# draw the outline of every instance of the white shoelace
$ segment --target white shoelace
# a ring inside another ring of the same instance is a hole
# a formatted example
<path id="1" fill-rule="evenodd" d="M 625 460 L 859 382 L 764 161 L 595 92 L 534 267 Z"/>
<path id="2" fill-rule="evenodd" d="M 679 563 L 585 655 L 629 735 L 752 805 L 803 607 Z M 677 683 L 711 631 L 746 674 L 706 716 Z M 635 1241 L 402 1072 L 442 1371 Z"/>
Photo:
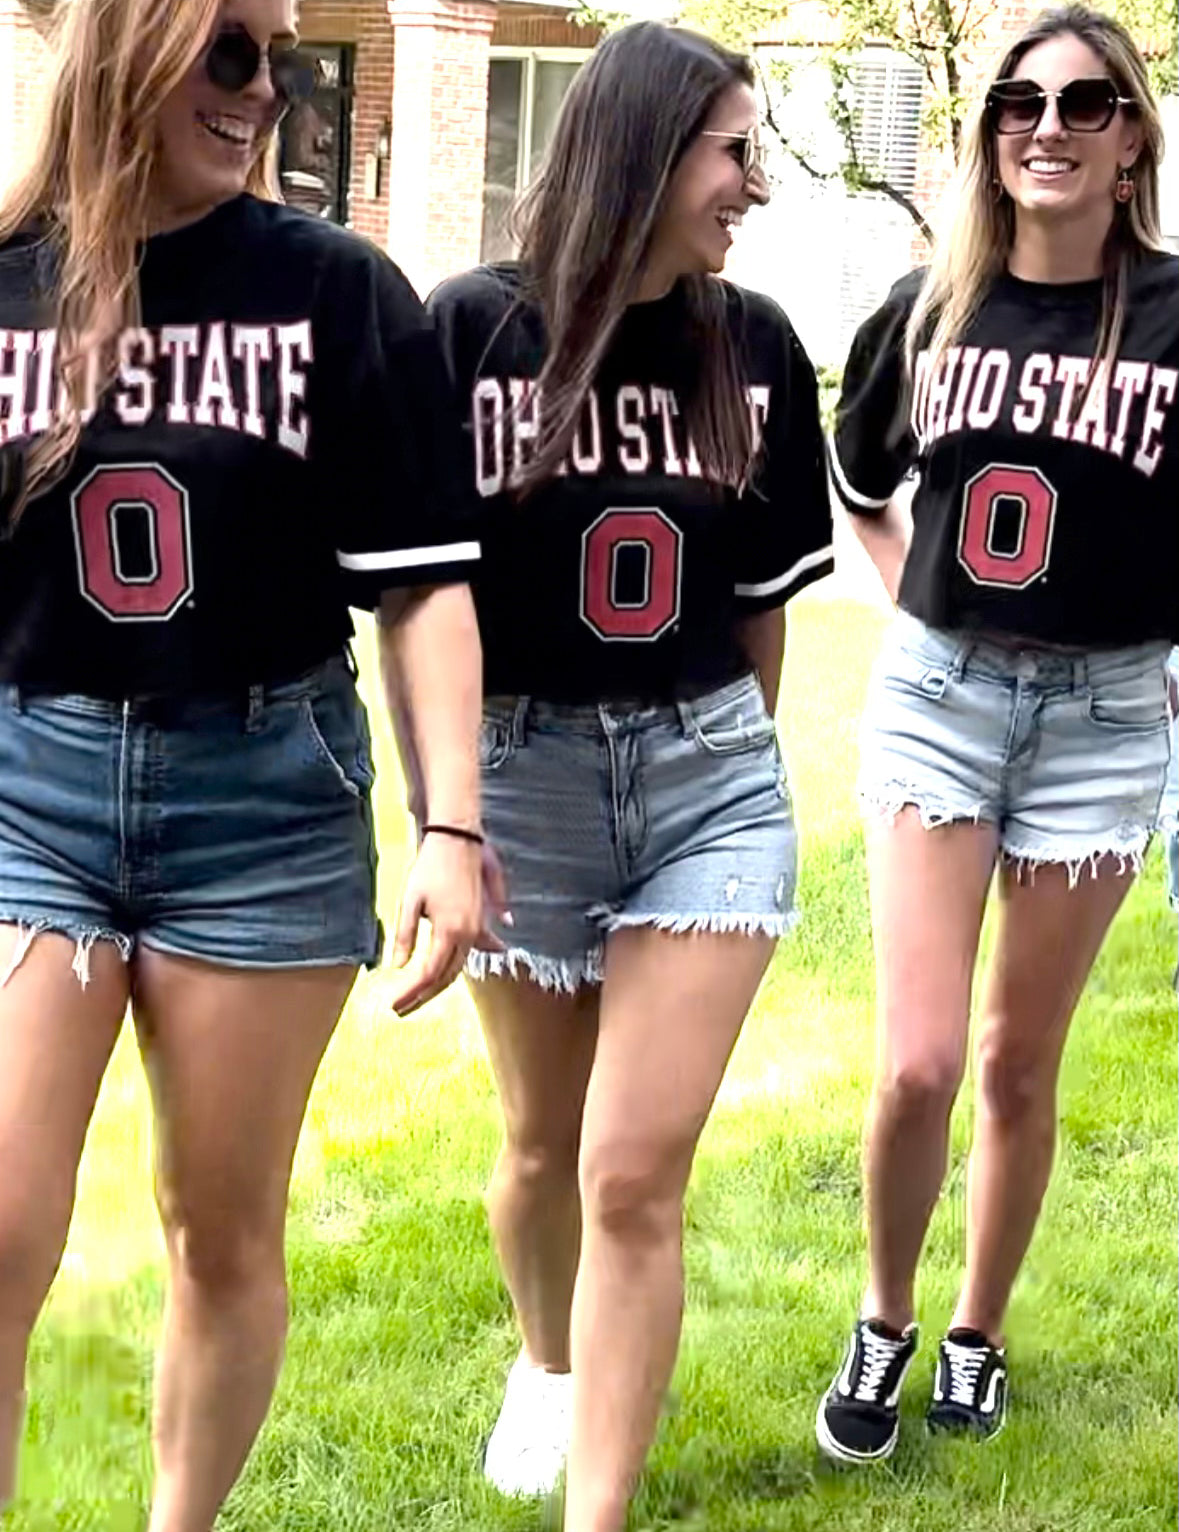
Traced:
<path id="1" fill-rule="evenodd" d="M 861 1332 L 865 1355 L 864 1366 L 853 1396 L 858 1402 L 879 1403 L 878 1396 L 888 1368 L 895 1359 L 905 1342 L 893 1341 L 879 1335 L 865 1327 Z"/>
<path id="2" fill-rule="evenodd" d="M 966 1346 L 945 1340 L 943 1347 L 950 1370 L 950 1384 L 949 1399 L 954 1403 L 971 1407 L 975 1407 L 978 1381 L 988 1353 L 984 1348 Z"/>

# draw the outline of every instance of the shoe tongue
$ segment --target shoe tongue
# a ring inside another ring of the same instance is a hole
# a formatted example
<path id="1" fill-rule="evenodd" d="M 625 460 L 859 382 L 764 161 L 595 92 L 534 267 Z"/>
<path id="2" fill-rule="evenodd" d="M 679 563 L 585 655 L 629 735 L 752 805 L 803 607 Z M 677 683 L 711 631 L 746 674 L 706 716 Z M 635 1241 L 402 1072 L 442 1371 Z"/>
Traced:
<path id="1" fill-rule="evenodd" d="M 979 1348 L 984 1347 L 989 1349 L 991 1344 L 987 1335 L 976 1329 L 965 1327 L 957 1327 L 949 1330 L 946 1335 L 946 1339 L 955 1344 L 967 1347 Z"/>

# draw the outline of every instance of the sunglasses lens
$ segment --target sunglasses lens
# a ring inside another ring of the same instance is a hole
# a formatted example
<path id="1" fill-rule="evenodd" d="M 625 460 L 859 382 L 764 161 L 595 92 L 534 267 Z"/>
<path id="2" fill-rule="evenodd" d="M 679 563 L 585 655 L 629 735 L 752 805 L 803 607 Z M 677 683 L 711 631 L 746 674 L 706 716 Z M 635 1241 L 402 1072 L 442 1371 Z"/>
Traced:
<path id="1" fill-rule="evenodd" d="M 294 104 L 308 99 L 313 93 L 318 82 L 315 60 L 295 48 L 280 51 L 272 51 L 270 58 L 270 71 L 275 92 L 286 104 Z"/>
<path id="2" fill-rule="evenodd" d="M 1059 102 L 1061 120 L 1066 127 L 1074 131 L 1102 131 L 1111 121 L 1117 106 L 1117 89 L 1110 80 L 1074 80 L 1062 89 Z"/>
<path id="3" fill-rule="evenodd" d="M 1043 91 L 1030 82 L 1025 87 L 1020 81 L 1006 85 L 994 87 L 988 95 L 987 100 L 994 127 L 1000 133 L 1014 133 L 1027 132 L 1035 127 L 1044 111 L 1045 99 Z"/>
<path id="4" fill-rule="evenodd" d="M 253 80 L 258 71 L 261 55 L 260 49 L 249 33 L 241 29 L 227 29 L 217 35 L 206 56 L 206 71 L 210 80 L 220 88 L 230 92 L 240 92 Z"/>

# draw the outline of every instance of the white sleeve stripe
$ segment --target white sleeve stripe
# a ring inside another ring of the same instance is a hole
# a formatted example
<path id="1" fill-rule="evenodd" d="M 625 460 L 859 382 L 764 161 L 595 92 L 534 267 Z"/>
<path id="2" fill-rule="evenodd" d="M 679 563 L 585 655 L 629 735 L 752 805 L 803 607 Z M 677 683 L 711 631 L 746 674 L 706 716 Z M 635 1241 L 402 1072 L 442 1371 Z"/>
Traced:
<path id="1" fill-rule="evenodd" d="M 892 494 L 881 498 L 875 498 L 864 495 L 853 487 L 848 480 L 840 462 L 837 453 L 833 435 L 828 442 L 828 455 L 833 475 L 842 497 L 853 503 L 869 509 L 881 509 L 886 508 L 892 498 Z"/>
<path id="2" fill-rule="evenodd" d="M 358 572 L 369 572 L 474 560 L 480 557 L 480 545 L 478 541 L 467 541 L 453 544 L 429 546 L 412 549 L 362 553 L 336 552 L 338 563 L 345 569 Z"/>
<path id="3" fill-rule="evenodd" d="M 799 576 L 834 559 L 834 544 L 829 544 L 802 557 L 785 573 L 769 581 L 755 584 L 736 584 L 735 593 L 738 597 L 757 598 L 777 593 L 791 585 Z"/>

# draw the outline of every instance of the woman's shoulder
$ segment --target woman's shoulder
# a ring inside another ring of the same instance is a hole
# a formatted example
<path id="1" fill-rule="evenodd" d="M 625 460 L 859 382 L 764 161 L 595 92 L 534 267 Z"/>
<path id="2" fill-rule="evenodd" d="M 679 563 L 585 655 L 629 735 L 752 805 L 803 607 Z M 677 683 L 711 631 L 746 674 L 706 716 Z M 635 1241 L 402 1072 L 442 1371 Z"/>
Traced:
<path id="1" fill-rule="evenodd" d="M 520 302 L 524 293 L 524 282 L 519 264 L 515 262 L 484 263 L 443 281 L 429 295 L 426 301 L 428 310 L 439 319 L 459 317 L 473 324 L 498 322 L 504 314 Z"/>

